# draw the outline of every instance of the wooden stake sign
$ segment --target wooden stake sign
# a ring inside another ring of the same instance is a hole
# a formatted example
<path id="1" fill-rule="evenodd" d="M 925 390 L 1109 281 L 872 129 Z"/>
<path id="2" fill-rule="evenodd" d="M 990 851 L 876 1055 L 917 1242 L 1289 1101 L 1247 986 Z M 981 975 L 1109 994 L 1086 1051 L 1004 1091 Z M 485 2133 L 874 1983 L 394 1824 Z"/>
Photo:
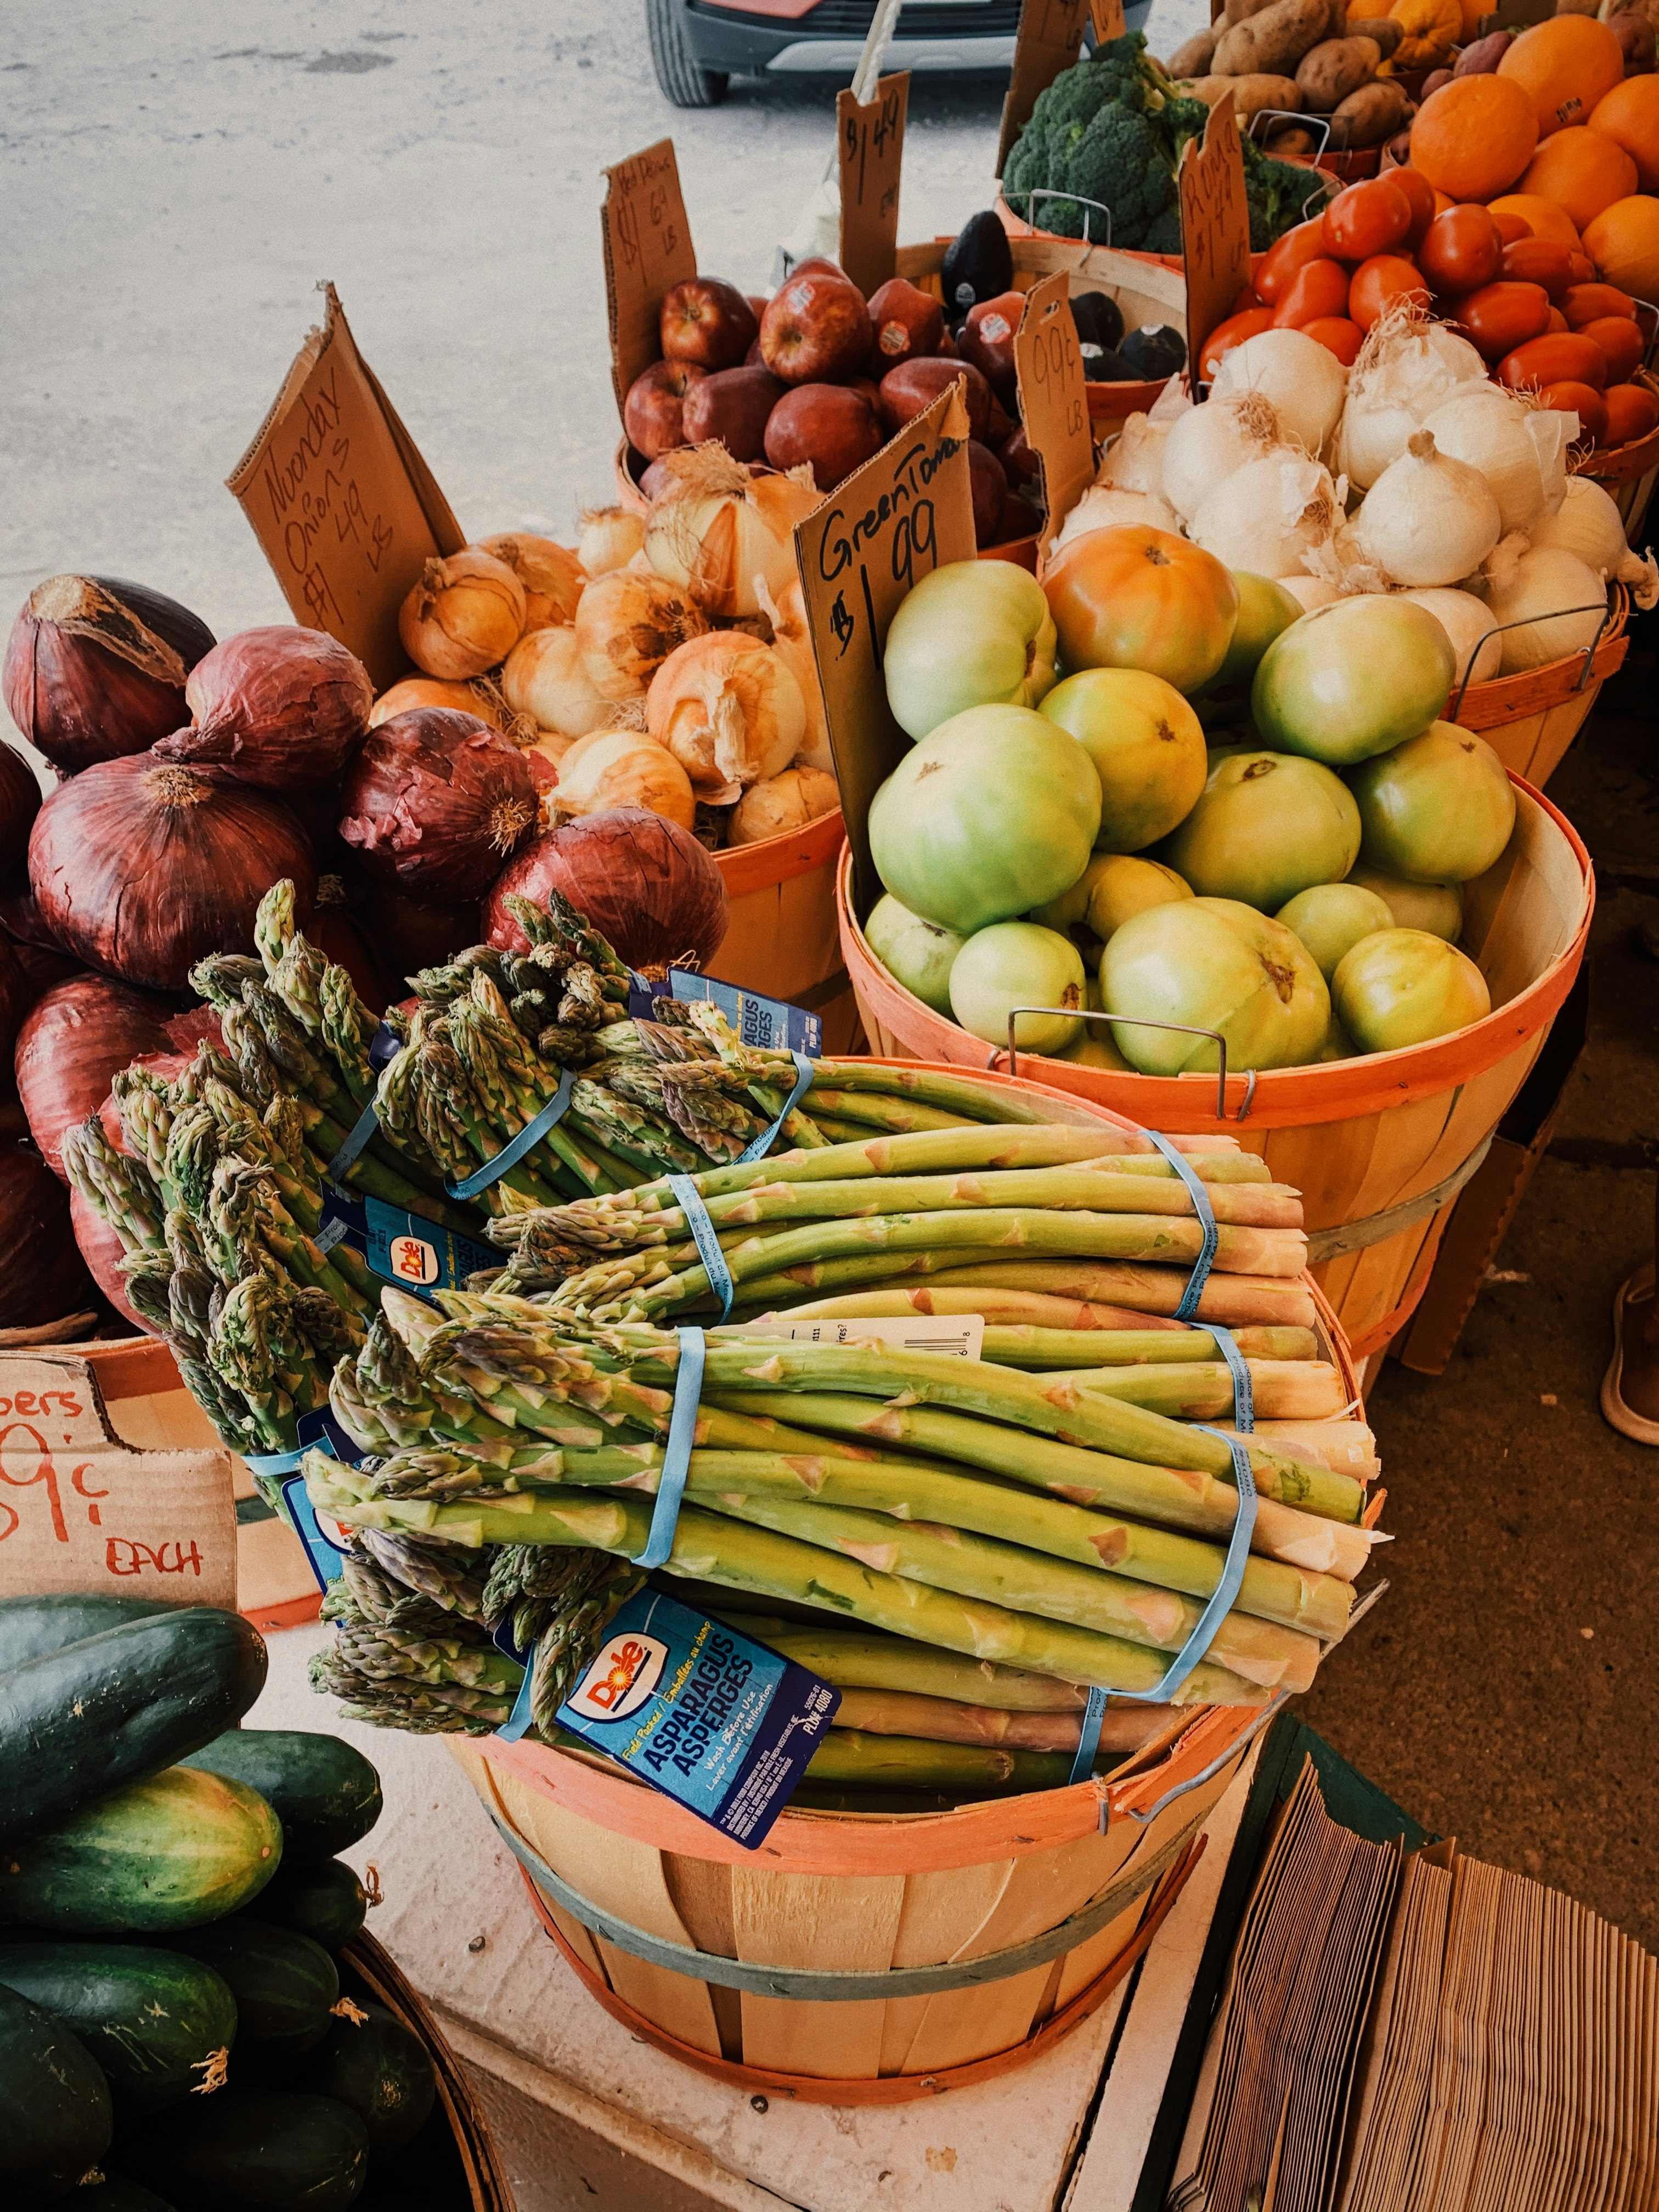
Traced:
<path id="1" fill-rule="evenodd" d="M 1127 33 L 1123 0 L 1090 0 L 1090 13 L 1093 26 L 1097 46 L 1114 42 Z"/>
<path id="2" fill-rule="evenodd" d="M 1029 119 L 1036 100 L 1060 73 L 1079 59 L 1085 23 L 1091 20 L 1091 0 L 1025 0 L 1021 10 L 1008 91 L 1003 106 L 994 173 L 1000 179 L 1009 153 Z"/>
<path id="3" fill-rule="evenodd" d="M 1059 271 L 1031 287 L 1015 339 L 1015 362 L 1022 422 L 1041 470 L 1047 515 L 1038 541 L 1040 554 L 1047 551 L 1065 518 L 1092 479 L 1094 462 L 1084 363 L 1069 301 L 1069 278 Z"/>
<path id="4" fill-rule="evenodd" d="M 969 428 L 959 381 L 954 381 L 930 407 L 907 424 L 878 454 L 851 475 L 794 532 L 794 544 L 848 834 L 854 858 L 860 910 L 864 914 L 880 893 L 869 851 L 867 820 L 871 799 L 910 746 L 887 706 L 882 652 L 893 613 L 913 586 L 939 566 L 976 558 L 967 449 Z"/>
<path id="5" fill-rule="evenodd" d="M 867 296 L 894 275 L 903 142 L 908 107 L 908 71 L 878 79 L 872 102 L 860 106 L 849 88 L 837 94 L 840 198 L 839 261 L 843 270 Z"/>
<path id="6" fill-rule="evenodd" d="M 1178 179 L 1187 291 L 1187 338 L 1190 379 L 1196 392 L 1198 362 L 1210 334 L 1231 313 L 1233 301 L 1250 279 L 1249 222 L 1241 145 L 1233 95 L 1229 90 L 1212 110 L 1201 144 L 1190 140 L 1183 151 Z"/>
<path id="7" fill-rule="evenodd" d="M 662 301 L 672 287 L 696 275 L 696 258 L 683 200 L 672 141 L 665 138 L 605 172 L 608 188 L 600 210 L 613 386 L 619 415 L 630 386 L 642 371 L 661 357 L 659 320 Z"/>

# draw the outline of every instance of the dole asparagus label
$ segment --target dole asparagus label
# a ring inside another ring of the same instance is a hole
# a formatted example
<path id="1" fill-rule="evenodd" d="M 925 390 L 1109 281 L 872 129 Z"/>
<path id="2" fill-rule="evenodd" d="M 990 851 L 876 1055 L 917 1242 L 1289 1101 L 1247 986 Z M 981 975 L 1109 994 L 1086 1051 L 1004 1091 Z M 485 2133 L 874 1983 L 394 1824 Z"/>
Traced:
<path id="1" fill-rule="evenodd" d="M 840 1692 L 805 1669 L 725 1623 L 715 1621 L 648 1589 L 629 1601 L 617 1613 L 602 1647 L 556 1717 L 560 1723 L 744 1848 L 757 1848 L 796 1788 L 839 1706 Z"/>
<path id="2" fill-rule="evenodd" d="M 700 974 L 672 968 L 665 977 L 648 981 L 636 978 L 630 990 L 629 1013 L 632 1018 L 650 1019 L 654 1000 L 666 995 L 683 1001 L 713 1000 L 746 1047 L 761 1050 L 802 1052 L 811 1057 L 820 1057 L 823 1050 L 822 1021 L 814 1012 Z"/>
<path id="3" fill-rule="evenodd" d="M 357 1197 L 331 1188 L 326 1194 L 317 1242 L 326 1252 L 343 1241 L 360 1254 L 373 1274 L 423 1297 L 438 1289 L 460 1286 L 472 1273 L 500 1266 L 500 1255 L 487 1247 L 447 1228 L 369 1196 Z"/>

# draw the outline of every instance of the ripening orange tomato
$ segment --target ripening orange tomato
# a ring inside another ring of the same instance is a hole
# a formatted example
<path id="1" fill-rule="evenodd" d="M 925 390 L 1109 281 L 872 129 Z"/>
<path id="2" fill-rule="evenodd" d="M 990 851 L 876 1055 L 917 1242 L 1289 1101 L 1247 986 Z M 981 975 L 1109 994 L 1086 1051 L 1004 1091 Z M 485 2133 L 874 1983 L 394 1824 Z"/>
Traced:
<path id="1" fill-rule="evenodd" d="M 1607 440 L 1609 421 L 1608 410 L 1600 392 L 1585 384 L 1570 380 L 1543 386 L 1540 394 L 1540 404 L 1546 409 L 1577 413 L 1583 435 L 1578 442 L 1601 445 Z"/>
<path id="2" fill-rule="evenodd" d="M 1610 316 L 1635 318 L 1635 302 L 1632 296 L 1618 288 L 1600 283 L 1589 282 L 1571 287 L 1561 303 L 1570 328 L 1578 328 L 1588 323 Z"/>
<path id="3" fill-rule="evenodd" d="M 1412 227 L 1413 210 L 1411 200 L 1391 177 L 1378 177 L 1350 185 L 1336 195 L 1325 210 L 1322 219 L 1326 252 L 1335 258 L 1357 264 L 1402 246 Z"/>
<path id="4" fill-rule="evenodd" d="M 1430 304 L 1430 291 L 1416 264 L 1402 256 L 1385 253 L 1374 256 L 1362 263 L 1354 274 L 1349 292 L 1348 316 L 1361 330 L 1368 332 L 1381 315 L 1398 301 L 1410 299 L 1425 311 Z"/>
<path id="5" fill-rule="evenodd" d="M 1283 234 L 1263 255 L 1255 268 L 1251 283 L 1262 302 L 1273 307 L 1297 272 L 1310 260 L 1327 257 L 1322 216 L 1301 224 Z"/>
<path id="6" fill-rule="evenodd" d="M 1608 358 L 1595 341 L 1580 333 L 1544 334 L 1519 346 L 1499 361 L 1495 373 L 1498 381 L 1513 390 L 1568 381 L 1583 384 L 1599 391 L 1608 380 Z"/>
<path id="7" fill-rule="evenodd" d="M 1505 278 L 1542 284 L 1553 304 L 1560 303 L 1571 286 L 1571 251 L 1559 241 L 1534 237 L 1516 241 L 1504 247 L 1500 274 Z"/>
<path id="8" fill-rule="evenodd" d="M 1602 395 L 1607 414 L 1605 442 L 1610 448 L 1650 436 L 1659 426 L 1659 398 L 1644 387 L 1631 383 L 1620 383 L 1610 386 Z"/>
<path id="9" fill-rule="evenodd" d="M 1417 251 L 1417 264 L 1434 292 L 1443 298 L 1455 298 L 1490 283 L 1497 276 L 1504 247 L 1499 228 L 1484 207 L 1473 204 L 1454 208 L 1434 218 Z"/>
<path id="10" fill-rule="evenodd" d="M 1632 318 L 1608 316 L 1580 325 L 1577 335 L 1595 342 L 1607 359 L 1609 384 L 1621 383 L 1631 378 L 1642 362 L 1646 349 L 1642 331 Z"/>
<path id="11" fill-rule="evenodd" d="M 1224 354 L 1248 338 L 1273 326 L 1273 310 L 1267 306 L 1231 316 L 1214 328 L 1201 350 L 1199 363 L 1200 380 L 1206 383 L 1213 380 L 1217 364 Z"/>
<path id="12" fill-rule="evenodd" d="M 1273 313 L 1274 328 L 1303 328 L 1312 319 L 1346 317 L 1349 301 L 1350 273 L 1338 259 L 1321 258 L 1305 264 L 1281 294 Z"/>
<path id="13" fill-rule="evenodd" d="M 1383 172 L 1386 180 L 1405 193 L 1413 208 L 1413 222 L 1404 240 L 1404 251 L 1413 254 L 1437 212 L 1439 197 L 1421 172 L 1406 164 Z"/>
<path id="14" fill-rule="evenodd" d="M 1493 214 L 1492 218 L 1497 224 L 1504 244 L 1508 245 L 1534 235 L 1533 226 L 1522 216 L 1509 211 L 1500 211 Z"/>
<path id="15" fill-rule="evenodd" d="M 1345 316 L 1316 319 L 1302 326 L 1304 334 L 1326 348 L 1346 367 L 1351 367 L 1358 357 L 1364 341 L 1364 334 L 1352 320 Z"/>
<path id="16" fill-rule="evenodd" d="M 1491 283 L 1459 301 L 1456 323 L 1486 360 L 1495 362 L 1547 331 L 1550 309 L 1549 297 L 1540 284 L 1511 281 Z"/>

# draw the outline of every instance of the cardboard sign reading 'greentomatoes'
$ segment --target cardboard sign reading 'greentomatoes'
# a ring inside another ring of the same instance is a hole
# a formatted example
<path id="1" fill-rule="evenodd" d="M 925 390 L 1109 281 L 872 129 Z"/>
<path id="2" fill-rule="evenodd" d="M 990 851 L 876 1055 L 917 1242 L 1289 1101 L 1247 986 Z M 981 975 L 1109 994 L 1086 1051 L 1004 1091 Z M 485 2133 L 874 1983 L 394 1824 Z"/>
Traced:
<path id="1" fill-rule="evenodd" d="M 939 566 L 976 558 L 967 449 L 969 429 L 960 381 L 954 381 L 930 407 L 909 422 L 873 458 L 844 480 L 794 532 L 795 548 L 848 838 L 854 855 L 859 911 L 865 914 L 880 891 L 870 859 L 867 820 L 871 799 L 909 748 L 887 704 L 882 653 L 892 614 L 913 586 Z"/>
<path id="2" fill-rule="evenodd" d="M 236 1526 L 231 1454 L 209 1449 L 139 1450 L 121 1443 L 110 1423 L 90 1364 L 82 1358 L 39 1352 L 0 1355 L 0 1596 L 66 1592 L 107 1592 L 234 1608 L 237 1601 Z"/>
<path id="3" fill-rule="evenodd" d="M 665 295 L 675 285 L 697 275 L 696 258 L 683 200 L 672 141 L 665 138 L 605 171 L 607 185 L 601 220 L 613 386 L 619 414 L 634 380 L 661 356 L 660 311 Z"/>
<path id="4" fill-rule="evenodd" d="M 1187 339 L 1190 376 L 1196 387 L 1198 362 L 1211 332 L 1231 313 L 1232 303 L 1250 276 L 1249 223 L 1241 144 L 1233 96 L 1229 90 L 1212 110 L 1201 145 L 1191 140 L 1184 149 L 1178 178 L 1187 291 Z"/>
<path id="5" fill-rule="evenodd" d="M 465 541 L 447 501 L 375 376 L 356 347 L 333 286 L 327 284 L 324 324 L 309 333 L 258 434 L 228 482 L 256 533 L 298 623 L 337 638 L 362 660 L 379 690 L 398 680 L 410 667 L 398 634 L 398 609 L 429 557 L 458 551 Z"/>
<path id="6" fill-rule="evenodd" d="M 872 102 L 861 106 L 849 88 L 837 94 L 840 196 L 839 261 L 848 276 L 868 295 L 894 275 L 903 139 L 908 107 L 908 72 L 879 79 Z"/>
<path id="7" fill-rule="evenodd" d="M 1000 178 L 1008 155 L 1029 118 L 1037 99 L 1060 72 L 1079 60 L 1085 24 L 1091 18 L 1090 0 L 1025 0 L 1021 11 L 1008 91 L 1004 100 L 994 173 Z"/>
<path id="8" fill-rule="evenodd" d="M 1039 538 L 1039 550 L 1046 551 L 1066 515 L 1093 478 L 1094 464 L 1084 362 L 1070 306 L 1068 276 L 1059 271 L 1031 287 L 1015 338 L 1015 360 L 1021 415 L 1029 444 L 1039 461 L 1047 514 Z"/>

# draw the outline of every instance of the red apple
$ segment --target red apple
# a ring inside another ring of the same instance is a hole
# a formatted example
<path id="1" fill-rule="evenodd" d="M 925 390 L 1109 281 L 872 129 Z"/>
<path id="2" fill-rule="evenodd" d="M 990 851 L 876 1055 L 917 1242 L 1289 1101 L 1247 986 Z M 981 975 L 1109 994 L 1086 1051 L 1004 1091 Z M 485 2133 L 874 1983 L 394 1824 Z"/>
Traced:
<path id="1" fill-rule="evenodd" d="M 1040 508 L 1024 497 L 1010 493 L 1004 502 L 999 526 L 1000 541 L 1005 544 L 1036 536 L 1042 526 L 1042 515 Z"/>
<path id="2" fill-rule="evenodd" d="M 1014 337 L 1025 307 L 1024 295 L 1011 290 L 975 305 L 969 311 L 957 343 L 960 355 L 980 368 L 999 398 L 1012 407 L 1015 392 Z"/>
<path id="3" fill-rule="evenodd" d="M 746 367 L 765 367 L 764 359 L 761 340 L 757 331 L 757 334 L 745 353 L 741 365 Z"/>
<path id="4" fill-rule="evenodd" d="M 1041 472 L 1037 458 L 1030 447 L 1024 428 L 1023 423 L 1013 429 L 997 449 L 1010 491 L 1018 493 L 1029 484 L 1041 489 Z"/>
<path id="5" fill-rule="evenodd" d="M 868 366 L 878 378 L 906 360 L 936 355 L 945 330 L 942 303 L 903 278 L 895 276 L 881 285 L 870 300 L 871 343 Z"/>
<path id="6" fill-rule="evenodd" d="M 684 407 L 684 435 L 691 444 L 719 439 L 734 459 L 748 463 L 763 459 L 766 420 L 788 387 L 763 367 L 739 366 L 709 374 L 686 398 Z"/>
<path id="7" fill-rule="evenodd" d="M 958 357 L 959 350 L 955 337 L 948 327 L 943 333 L 935 351 L 937 356 L 953 359 Z"/>
<path id="8" fill-rule="evenodd" d="M 654 501 L 667 492 L 675 480 L 674 474 L 667 470 L 665 459 L 660 458 L 652 462 L 638 478 L 640 490 L 647 501 Z"/>
<path id="9" fill-rule="evenodd" d="M 984 428 L 981 434 L 984 442 L 999 450 L 1017 427 L 1016 418 L 1009 414 L 994 394 Z"/>
<path id="10" fill-rule="evenodd" d="M 769 296 L 763 295 L 749 295 L 744 296 L 756 320 L 757 329 L 769 303 Z"/>
<path id="11" fill-rule="evenodd" d="M 792 267 L 787 282 L 803 276 L 826 274 L 845 278 L 845 272 L 837 263 L 827 257 L 817 256 L 809 258 Z"/>
<path id="12" fill-rule="evenodd" d="M 885 436 L 877 410 L 862 392 L 843 386 L 813 382 L 796 386 L 778 401 L 765 425 L 766 458 L 780 471 L 809 462 L 819 490 L 828 492 L 879 449 Z"/>
<path id="13" fill-rule="evenodd" d="M 879 387 L 881 411 L 890 434 L 930 406 L 954 380 L 963 384 L 971 436 L 981 434 L 990 410 L 992 394 L 981 373 L 966 362 L 921 357 L 901 364 L 884 376 Z"/>
<path id="14" fill-rule="evenodd" d="M 769 302 L 761 325 L 760 337 L 765 365 L 788 384 L 837 381 L 861 366 L 870 346 L 867 306 L 858 288 L 836 272 L 792 275 Z"/>
<path id="15" fill-rule="evenodd" d="M 723 280 L 699 276 L 674 285 L 664 297 L 659 314 L 659 335 L 664 358 L 690 362 L 708 371 L 718 371 L 738 364 L 757 334 L 757 320 L 744 295 Z"/>
<path id="16" fill-rule="evenodd" d="M 1001 464 L 991 449 L 972 438 L 968 444 L 971 500 L 976 545 L 982 549 L 998 543 L 1004 532 L 1000 529 L 1008 497 L 1008 484 Z"/>
<path id="17" fill-rule="evenodd" d="M 631 444 L 650 460 L 685 442 L 683 417 L 685 398 L 704 378 L 706 371 L 690 362 L 665 360 L 652 364 L 636 379 L 627 394 L 623 411 L 624 428 Z"/>

